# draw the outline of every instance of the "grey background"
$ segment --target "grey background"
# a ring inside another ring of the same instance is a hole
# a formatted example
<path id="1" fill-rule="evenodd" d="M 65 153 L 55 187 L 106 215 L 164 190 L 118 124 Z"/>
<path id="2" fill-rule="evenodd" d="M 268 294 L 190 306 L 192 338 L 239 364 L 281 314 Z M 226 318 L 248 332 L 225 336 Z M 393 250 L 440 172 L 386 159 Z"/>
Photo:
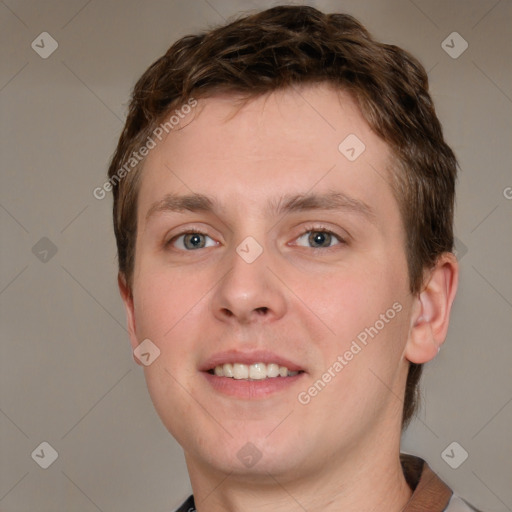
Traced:
<path id="1" fill-rule="evenodd" d="M 2 113 L 0 137 L 2 176 L 0 215 L 2 231 L 0 296 L 3 331 L 0 364 L 0 511 L 169 511 L 189 494 L 190 488 L 181 449 L 164 428 L 152 407 L 141 370 L 133 361 L 116 284 L 116 254 L 111 221 L 111 198 L 96 200 L 91 191 L 104 183 L 107 165 L 123 124 L 130 90 L 138 76 L 179 37 L 219 23 L 237 13 L 282 2 L 242 0 L 152 1 L 75 0 L 67 1 L 5 0 L 0 3 L 0 98 Z M 512 19 L 512 3 L 508 0 L 441 1 L 305 1 L 326 11 L 348 12 L 359 18 L 377 38 L 403 46 L 419 58 L 429 72 L 432 91 L 447 138 L 460 160 L 456 225 L 461 271 L 461 282 L 448 339 L 437 359 L 426 367 L 423 383 L 424 407 L 403 438 L 403 450 L 425 457 L 433 469 L 458 492 L 484 511 L 512 511 L 511 376 L 512 271 L 511 196 L 512 97 L 510 28 Z M 58 459 L 47 469 L 42 469 L 30 455 L 45 440 L 58 452 Z M 469 453 L 467 461 L 453 470 L 440 455 L 455 440 Z M 43 60 L 30 46 L 46 30 L 60 45 L 51 56 Z M 470 45 L 456 60 L 449 56 L 440 44 L 456 30 Z"/>

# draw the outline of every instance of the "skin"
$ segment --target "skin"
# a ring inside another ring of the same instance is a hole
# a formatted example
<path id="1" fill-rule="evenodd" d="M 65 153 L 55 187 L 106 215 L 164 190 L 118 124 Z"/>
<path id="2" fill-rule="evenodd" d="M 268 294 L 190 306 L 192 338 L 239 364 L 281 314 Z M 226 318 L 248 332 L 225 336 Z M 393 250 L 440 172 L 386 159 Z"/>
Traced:
<path id="1" fill-rule="evenodd" d="M 150 396 L 165 426 L 183 447 L 198 511 L 282 510 L 337 511 L 402 510 L 411 495 L 399 465 L 401 417 L 408 362 L 424 363 L 432 359 L 445 339 L 451 306 L 457 286 L 457 264 L 452 254 L 444 254 L 426 277 L 422 293 L 410 294 L 405 251 L 405 235 L 398 205 L 389 184 L 389 148 L 367 125 L 351 97 L 324 84 L 273 93 L 236 107 L 234 97 L 218 96 L 203 100 L 185 122 L 147 155 L 138 201 L 138 229 L 132 290 L 120 274 L 119 285 L 126 308 L 132 348 L 148 337 L 160 350 L 160 356 L 144 370 Z M 213 354 L 230 349 L 269 349 L 297 363 L 307 372 L 292 386 L 265 399 L 245 400 L 221 395 L 208 384 L 198 369 Z M 353 209 L 300 211 L 276 215 L 266 209 L 268 200 L 278 200 L 281 194 L 325 193 L 339 192 L 366 204 L 374 214 L 367 215 Z M 403 309 L 305 406 L 296 397 L 315 383 L 366 327 L 372 326 L 396 302 Z M 167 194 L 203 193 L 215 197 L 221 205 L 215 212 L 160 211 L 146 217 L 151 208 Z M 348 134 L 356 134 L 367 148 L 353 163 L 337 150 Z M 235 250 L 248 235 L 255 239 L 264 252 L 250 265 Z M 236 454 L 249 441 L 263 456 L 253 467 L 244 467 Z M 181 231 L 206 233 L 204 249 L 186 249 Z M 307 236 L 326 229 L 336 234 L 320 249 Z"/>

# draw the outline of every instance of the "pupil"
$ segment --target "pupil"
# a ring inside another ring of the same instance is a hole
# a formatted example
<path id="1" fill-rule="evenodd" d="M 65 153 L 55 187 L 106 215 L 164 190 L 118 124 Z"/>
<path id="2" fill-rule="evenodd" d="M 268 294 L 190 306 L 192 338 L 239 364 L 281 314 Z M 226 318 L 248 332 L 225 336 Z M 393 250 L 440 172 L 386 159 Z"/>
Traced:
<path id="1" fill-rule="evenodd" d="M 311 238 L 313 244 L 317 244 L 323 246 L 328 246 L 330 243 L 330 235 L 327 233 L 319 232 L 314 233 Z"/>
<path id="2" fill-rule="evenodd" d="M 204 244 L 201 239 L 201 235 L 197 234 L 194 234 L 186 236 L 185 241 L 187 245 L 187 243 L 193 248 L 199 248 L 203 246 Z"/>

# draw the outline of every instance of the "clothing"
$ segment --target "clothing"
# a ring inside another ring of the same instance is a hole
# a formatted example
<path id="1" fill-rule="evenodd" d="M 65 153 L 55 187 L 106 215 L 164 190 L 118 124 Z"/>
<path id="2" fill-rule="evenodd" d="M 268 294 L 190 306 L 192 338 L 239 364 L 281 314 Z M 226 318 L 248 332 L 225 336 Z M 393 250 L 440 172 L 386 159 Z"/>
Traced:
<path id="1" fill-rule="evenodd" d="M 454 493 L 431 469 L 423 459 L 412 455 L 404 454 L 400 454 L 400 460 L 404 474 L 406 480 L 413 493 L 403 512 L 480 512 Z"/>
<path id="2" fill-rule="evenodd" d="M 418 457 L 406 454 L 400 454 L 400 460 L 406 481 L 410 487 L 413 493 L 403 512 L 480 512 L 463 499 L 455 495 L 451 489 L 433 472 L 425 461 Z M 196 510 L 193 496 L 191 495 L 181 506 L 172 512 L 193 512 Z"/>

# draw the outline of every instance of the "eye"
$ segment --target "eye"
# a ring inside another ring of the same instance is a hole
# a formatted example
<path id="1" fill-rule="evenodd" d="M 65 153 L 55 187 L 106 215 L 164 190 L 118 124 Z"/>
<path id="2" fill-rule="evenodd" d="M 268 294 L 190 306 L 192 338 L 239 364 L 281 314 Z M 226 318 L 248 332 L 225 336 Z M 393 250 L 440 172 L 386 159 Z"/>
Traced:
<path id="1" fill-rule="evenodd" d="M 309 247 L 316 249 L 329 248 L 335 245 L 346 243 L 343 239 L 331 231 L 323 229 L 313 228 L 315 229 L 309 229 L 299 236 L 297 245 L 308 246 L 303 244 L 310 244 Z"/>
<path id="2" fill-rule="evenodd" d="M 204 233 L 193 231 L 195 232 L 188 232 L 177 235 L 168 241 L 165 245 L 171 245 L 177 249 L 182 250 L 188 251 L 200 249 L 217 245 L 217 243 L 210 237 Z M 209 239 L 211 243 L 208 243 L 207 239 Z"/>

